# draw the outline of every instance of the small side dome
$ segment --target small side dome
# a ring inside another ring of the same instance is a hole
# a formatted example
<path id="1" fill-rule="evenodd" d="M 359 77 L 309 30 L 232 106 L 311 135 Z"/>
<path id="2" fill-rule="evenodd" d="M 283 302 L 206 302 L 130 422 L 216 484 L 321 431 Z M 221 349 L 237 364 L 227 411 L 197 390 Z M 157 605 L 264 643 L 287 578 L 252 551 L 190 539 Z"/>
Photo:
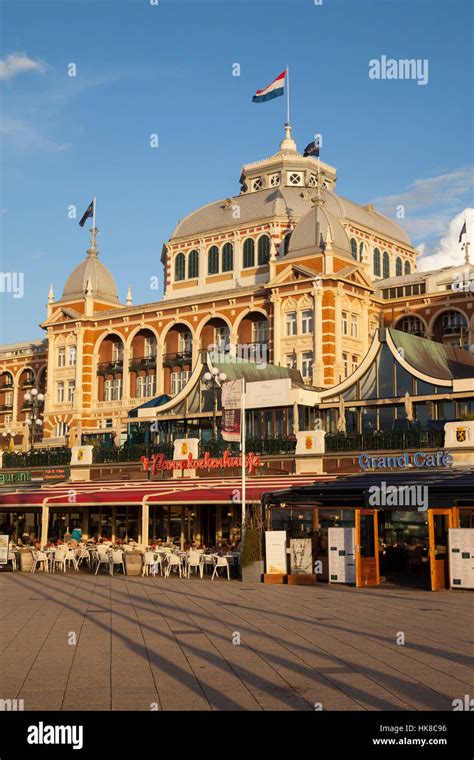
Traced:
<path id="1" fill-rule="evenodd" d="M 92 248 L 87 251 L 87 257 L 73 271 L 69 276 L 65 284 L 62 296 L 59 301 L 83 299 L 85 296 L 88 283 L 90 283 L 90 295 L 96 300 L 100 300 L 112 303 L 119 303 L 116 286 L 113 276 L 104 264 L 99 260 L 97 249 Z"/>
<path id="2" fill-rule="evenodd" d="M 317 205 L 302 217 L 293 230 L 288 250 L 288 255 L 304 254 L 316 250 L 324 252 L 328 228 L 333 248 L 340 252 L 345 254 L 352 259 L 349 239 L 342 225 L 333 214 L 321 205 Z"/>

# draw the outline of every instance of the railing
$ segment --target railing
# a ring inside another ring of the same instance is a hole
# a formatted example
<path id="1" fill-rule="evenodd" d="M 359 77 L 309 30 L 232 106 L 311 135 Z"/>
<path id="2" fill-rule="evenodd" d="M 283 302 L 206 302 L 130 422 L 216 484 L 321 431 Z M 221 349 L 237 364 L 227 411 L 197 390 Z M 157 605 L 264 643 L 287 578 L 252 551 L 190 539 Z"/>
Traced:
<path id="1" fill-rule="evenodd" d="M 163 453 L 168 459 L 173 457 L 173 443 L 164 443 L 151 446 L 147 446 L 139 444 L 127 446 L 127 445 L 120 448 L 108 447 L 93 448 L 93 464 L 99 464 L 129 462 L 139 462 L 141 456 L 149 457 L 154 454 Z"/>
<path id="2" fill-rule="evenodd" d="M 2 464 L 3 468 L 28 468 L 42 466 L 47 466 L 70 465 L 71 453 L 70 449 L 62 448 L 56 448 L 54 449 L 44 449 L 25 452 L 3 452 L 3 460 Z"/>
<path id="3" fill-rule="evenodd" d="M 34 379 L 27 379 L 22 382 L 21 387 L 24 388 L 30 387 L 34 385 Z"/>
<path id="4" fill-rule="evenodd" d="M 7 403 L 0 405 L 0 411 L 9 411 L 13 409 L 13 403 Z"/>
<path id="5" fill-rule="evenodd" d="M 24 410 L 31 409 L 33 405 L 32 401 L 25 401 L 22 405 L 21 409 Z"/>
<path id="6" fill-rule="evenodd" d="M 97 368 L 97 374 L 102 375 L 118 373 L 123 373 L 123 359 L 114 361 L 102 362 L 98 363 Z"/>
<path id="7" fill-rule="evenodd" d="M 182 352 L 168 353 L 163 355 L 162 359 L 162 363 L 163 367 L 169 367 L 174 365 L 178 365 L 187 363 L 191 363 L 192 359 L 192 351 L 184 351 Z"/>
<path id="8" fill-rule="evenodd" d="M 154 369 L 156 368 L 156 356 L 151 356 L 147 357 L 131 358 L 129 364 L 130 370 L 135 371 Z"/>
<path id="9" fill-rule="evenodd" d="M 296 447 L 296 438 L 289 436 L 276 436 L 274 437 L 254 437 L 246 439 L 246 451 L 262 455 L 277 455 L 281 454 L 294 455 Z M 209 452 L 213 457 L 220 457 L 227 449 L 231 454 L 238 455 L 240 452 L 240 444 L 237 442 L 226 442 L 221 440 L 215 441 L 200 441 L 199 446 L 199 455 L 203 456 L 205 452 Z"/>
<path id="10" fill-rule="evenodd" d="M 410 430 L 406 431 L 396 431 L 372 433 L 325 434 L 325 451 L 329 453 L 358 451 L 362 452 L 382 450 L 398 450 L 403 452 L 408 449 L 429 448 L 436 448 L 444 446 L 444 431 L 432 430 L 423 430 L 417 431 Z"/>
<path id="11" fill-rule="evenodd" d="M 5 383 L 0 384 L 0 391 L 11 389 L 13 389 L 13 383 L 3 382 Z"/>

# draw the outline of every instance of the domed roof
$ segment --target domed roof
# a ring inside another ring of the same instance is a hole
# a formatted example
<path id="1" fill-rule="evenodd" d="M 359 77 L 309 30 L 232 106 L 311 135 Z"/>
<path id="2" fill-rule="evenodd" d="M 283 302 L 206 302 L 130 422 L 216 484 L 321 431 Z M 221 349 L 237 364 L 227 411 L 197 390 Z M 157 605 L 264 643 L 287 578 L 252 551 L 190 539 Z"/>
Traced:
<path id="1" fill-rule="evenodd" d="M 98 259 L 98 252 L 96 248 L 90 248 L 87 252 L 87 257 L 72 272 L 69 276 L 65 284 L 62 296 L 60 301 L 79 299 L 84 298 L 87 289 L 90 288 L 90 293 L 94 299 L 114 303 L 119 303 L 116 286 L 113 276 L 104 264 Z"/>
<path id="2" fill-rule="evenodd" d="M 311 210 L 304 215 L 296 225 L 292 233 L 286 258 L 293 256 L 304 255 L 308 252 L 308 249 L 324 251 L 326 244 L 328 229 L 333 248 L 352 259 L 349 239 L 343 227 L 334 214 L 323 206 L 321 199 Z"/>

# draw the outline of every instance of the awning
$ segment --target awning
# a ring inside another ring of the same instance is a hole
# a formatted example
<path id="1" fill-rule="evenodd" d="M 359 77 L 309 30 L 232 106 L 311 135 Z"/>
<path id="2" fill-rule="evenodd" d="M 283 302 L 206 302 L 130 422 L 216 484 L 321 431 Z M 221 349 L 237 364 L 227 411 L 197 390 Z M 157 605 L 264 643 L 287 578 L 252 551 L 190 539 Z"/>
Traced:
<path id="1" fill-rule="evenodd" d="M 160 395 L 134 408 L 129 412 L 128 417 L 130 418 L 137 417 L 139 409 L 153 408 L 158 407 L 167 403 L 171 400 L 171 397 L 165 394 Z"/>

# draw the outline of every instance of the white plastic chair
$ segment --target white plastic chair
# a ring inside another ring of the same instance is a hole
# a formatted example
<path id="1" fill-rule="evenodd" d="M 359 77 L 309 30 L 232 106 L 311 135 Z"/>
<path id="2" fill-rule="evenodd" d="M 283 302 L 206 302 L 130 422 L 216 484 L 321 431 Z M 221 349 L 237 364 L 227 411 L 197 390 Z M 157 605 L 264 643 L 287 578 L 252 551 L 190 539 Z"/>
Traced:
<path id="1" fill-rule="evenodd" d="M 218 575 L 218 569 L 220 568 L 222 569 L 226 567 L 228 580 L 230 580 L 230 570 L 228 561 L 226 557 L 220 556 L 215 557 L 215 565 L 211 580 L 213 580 L 216 574 Z"/>
<path id="2" fill-rule="evenodd" d="M 34 563 L 31 569 L 31 572 L 34 573 L 38 565 L 42 566 L 45 572 L 49 572 L 49 566 L 48 559 L 46 553 L 40 551 L 36 551 L 32 550 L 33 557 L 34 559 Z"/>
<path id="3" fill-rule="evenodd" d="M 159 552 L 155 552 L 154 555 L 154 575 L 158 574 L 158 569 L 160 573 L 163 577 L 163 562 L 164 556 L 163 554 Z"/>
<path id="4" fill-rule="evenodd" d="M 80 566 L 83 561 L 86 560 L 86 562 L 89 568 L 91 567 L 91 556 L 89 550 L 85 549 L 86 548 L 81 547 L 77 556 L 78 565 Z"/>
<path id="5" fill-rule="evenodd" d="M 199 552 L 191 550 L 189 553 L 188 557 L 186 570 L 186 574 L 189 579 L 192 568 L 197 569 L 200 575 L 201 579 L 203 578 L 203 564 L 201 560 L 202 555 Z"/>
<path id="6" fill-rule="evenodd" d="M 64 572 L 66 572 L 66 568 L 65 561 L 66 552 L 65 552 L 58 548 L 56 550 L 52 559 L 52 572 L 55 572 L 57 566 L 59 565 L 60 569 Z"/>
<path id="7" fill-rule="evenodd" d="M 167 557 L 167 565 L 165 571 L 165 577 L 169 577 L 172 568 L 178 568 L 179 572 L 179 577 L 182 578 L 182 562 L 180 556 L 176 555 L 170 553 Z"/>
<path id="8" fill-rule="evenodd" d="M 214 568 L 215 564 L 215 560 L 213 555 L 207 554 L 202 554 L 201 557 L 201 561 L 203 566 L 203 570 L 205 571 L 207 570 L 212 571 Z"/>
<path id="9" fill-rule="evenodd" d="M 69 562 L 69 567 L 72 564 L 75 570 L 77 571 L 79 570 L 78 563 L 74 550 L 71 549 L 66 552 L 64 559 L 65 567 L 67 568 Z"/>
<path id="10" fill-rule="evenodd" d="M 105 565 L 110 572 L 110 562 L 109 553 L 106 551 L 97 551 L 95 575 L 97 574 L 101 565 Z"/>
<path id="11" fill-rule="evenodd" d="M 110 555 L 109 553 L 110 571 L 111 575 L 113 575 L 114 569 L 116 565 L 122 566 L 122 571 L 125 576 L 125 572 L 124 557 L 122 550 L 114 550 Z"/>
<path id="12" fill-rule="evenodd" d="M 142 575 L 149 575 L 151 569 L 151 574 L 154 575 L 155 559 L 154 555 L 152 551 L 145 551 L 144 556 L 143 562 Z"/>

